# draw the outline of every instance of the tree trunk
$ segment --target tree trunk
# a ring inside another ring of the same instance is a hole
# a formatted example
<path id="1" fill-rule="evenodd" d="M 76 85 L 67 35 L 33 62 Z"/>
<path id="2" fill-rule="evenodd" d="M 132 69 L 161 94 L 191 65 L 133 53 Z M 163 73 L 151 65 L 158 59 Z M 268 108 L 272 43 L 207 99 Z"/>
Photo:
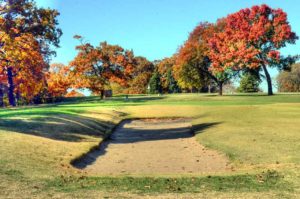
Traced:
<path id="1" fill-rule="evenodd" d="M 18 88 L 16 95 L 15 99 L 16 97 L 16 102 L 19 106 L 20 105 L 20 101 L 21 97 L 19 89 Z"/>
<path id="2" fill-rule="evenodd" d="M 261 65 L 263 66 L 263 69 L 266 77 L 268 88 L 268 95 L 273 95 L 272 82 L 271 76 L 270 75 L 265 64 Z"/>
<path id="3" fill-rule="evenodd" d="M 104 90 L 101 90 L 100 92 L 100 96 L 101 100 L 104 99 Z"/>
<path id="4" fill-rule="evenodd" d="M 4 88 L 3 84 L 0 84 L 0 108 L 3 107 L 4 107 L 4 103 L 3 99 L 4 97 L 4 93 L 3 88 Z"/>
<path id="5" fill-rule="evenodd" d="M 16 106 L 16 104 L 14 92 L 14 88 L 13 75 L 12 69 L 10 66 L 7 70 L 8 86 L 8 96 L 10 105 L 14 107 Z"/>
<path id="6" fill-rule="evenodd" d="M 222 96 L 223 94 L 223 82 L 218 82 L 219 90 L 219 95 Z"/>

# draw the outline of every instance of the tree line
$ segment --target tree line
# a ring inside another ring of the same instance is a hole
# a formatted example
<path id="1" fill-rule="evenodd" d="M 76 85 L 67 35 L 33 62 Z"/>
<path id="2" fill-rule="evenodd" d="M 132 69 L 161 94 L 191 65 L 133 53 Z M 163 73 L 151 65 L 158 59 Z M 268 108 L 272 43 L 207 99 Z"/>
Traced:
<path id="1" fill-rule="evenodd" d="M 244 9 L 220 19 L 215 23 L 202 22 L 194 28 L 187 39 L 173 56 L 161 60 L 149 61 L 145 57 L 135 56 L 133 51 L 125 49 L 118 45 L 114 45 L 103 42 L 96 46 L 86 42 L 83 37 L 78 35 L 73 37 L 78 41 L 76 57 L 66 66 L 62 64 L 49 64 L 51 56 L 55 53 L 51 47 L 59 47 L 59 42 L 62 32 L 58 27 L 58 19 L 59 13 L 55 10 L 50 9 L 38 8 L 33 0 L 2 0 L 0 6 L 0 60 L 1 64 L 0 73 L 0 106 L 4 105 L 6 98 L 11 106 L 21 103 L 43 102 L 47 99 L 59 98 L 68 94 L 73 89 L 71 93 L 75 95 L 77 89 L 87 89 L 103 98 L 107 89 L 111 89 L 115 92 L 128 94 L 153 93 L 176 93 L 188 90 L 202 92 L 218 92 L 221 96 L 223 92 L 223 86 L 237 77 L 242 77 L 240 89 L 249 92 L 256 92 L 260 81 L 265 78 L 268 84 L 268 94 L 273 95 L 273 83 L 268 68 L 276 68 L 281 71 L 297 71 L 290 66 L 297 60 L 299 56 L 282 56 L 279 50 L 289 44 L 294 44 L 298 37 L 293 31 L 287 19 L 287 14 L 281 9 L 274 9 L 266 5 L 255 6 Z M 297 90 L 299 86 L 291 86 L 292 82 L 288 82 L 283 78 L 294 79 L 286 73 L 277 78 L 281 85 Z"/>

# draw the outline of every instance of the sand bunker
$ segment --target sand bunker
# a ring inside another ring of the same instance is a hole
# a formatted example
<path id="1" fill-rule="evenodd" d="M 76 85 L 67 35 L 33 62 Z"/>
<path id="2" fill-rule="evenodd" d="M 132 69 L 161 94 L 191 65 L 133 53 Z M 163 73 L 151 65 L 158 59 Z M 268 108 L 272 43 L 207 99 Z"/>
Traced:
<path id="1" fill-rule="evenodd" d="M 225 156 L 215 151 L 207 149 L 197 142 L 191 130 L 190 119 L 144 119 L 142 120 L 127 120 L 121 123 L 112 135 L 110 139 L 104 142 L 99 149 L 90 153 L 76 163 L 76 167 L 95 175 L 109 175 L 132 174 L 150 175 L 155 174 L 171 175 L 178 174 L 197 174 L 211 172 L 221 172 L 229 169 L 228 160 Z"/>

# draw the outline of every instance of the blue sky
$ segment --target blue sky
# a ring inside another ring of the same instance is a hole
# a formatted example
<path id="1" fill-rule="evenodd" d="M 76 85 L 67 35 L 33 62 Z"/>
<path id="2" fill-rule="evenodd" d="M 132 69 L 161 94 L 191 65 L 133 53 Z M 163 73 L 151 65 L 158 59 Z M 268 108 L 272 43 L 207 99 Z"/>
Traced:
<path id="1" fill-rule="evenodd" d="M 240 0 L 37 0 L 39 5 L 47 7 L 51 7 L 59 10 L 61 14 L 59 21 L 64 34 L 61 39 L 61 48 L 57 49 L 57 57 L 53 58 L 53 62 L 60 62 L 66 64 L 73 59 L 76 54 L 75 47 L 78 43 L 72 38 L 76 33 L 85 36 L 86 40 L 96 45 L 102 41 L 106 41 L 112 44 L 118 44 L 127 49 L 133 49 L 136 55 L 144 56 L 150 60 L 161 59 L 172 55 L 187 38 L 189 34 L 198 23 L 203 21 L 214 22 L 219 18 L 223 17 L 230 13 L 235 12 L 243 8 L 265 3 L 274 8 L 281 8 L 288 13 L 288 17 L 294 31 L 300 36 L 300 5 L 299 0 L 250 0 L 246 1 Z M 300 44 L 298 40 L 297 45 L 289 46 L 281 51 L 284 55 L 300 53 Z M 276 76 L 276 70 L 271 70 L 272 76 Z M 265 83 L 261 86 L 265 89 Z"/>

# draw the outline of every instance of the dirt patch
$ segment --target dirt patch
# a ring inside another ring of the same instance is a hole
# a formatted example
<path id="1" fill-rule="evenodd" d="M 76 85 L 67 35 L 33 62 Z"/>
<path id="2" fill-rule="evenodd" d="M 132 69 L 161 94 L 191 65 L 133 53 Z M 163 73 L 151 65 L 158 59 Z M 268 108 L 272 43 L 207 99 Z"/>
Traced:
<path id="1" fill-rule="evenodd" d="M 144 119 L 142 120 L 127 120 L 121 123 L 109 139 L 103 143 L 99 149 L 92 152 L 75 165 L 76 167 L 84 170 L 91 174 L 102 175 L 137 174 L 145 175 L 152 174 L 162 174 L 166 175 L 173 174 L 197 174 L 211 172 L 220 172 L 228 170 L 228 161 L 225 156 L 215 151 L 207 149 L 196 141 L 191 130 L 190 119 Z"/>

